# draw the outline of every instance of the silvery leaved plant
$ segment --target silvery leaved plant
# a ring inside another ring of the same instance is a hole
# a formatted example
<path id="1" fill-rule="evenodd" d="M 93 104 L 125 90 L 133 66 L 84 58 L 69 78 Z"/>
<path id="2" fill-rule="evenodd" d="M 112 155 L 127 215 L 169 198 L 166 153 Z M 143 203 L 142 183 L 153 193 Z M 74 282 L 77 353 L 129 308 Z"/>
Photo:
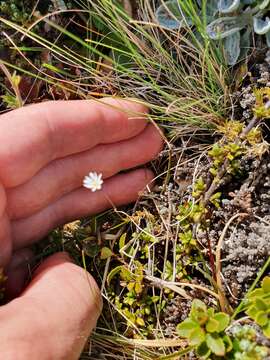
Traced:
<path id="1" fill-rule="evenodd" d="M 218 40 L 223 42 L 225 55 L 228 64 L 233 65 L 246 56 L 251 46 L 252 33 L 265 36 L 268 47 L 270 47 L 270 20 L 269 16 L 270 6 L 270 0 L 196 0 L 198 11 L 202 18 L 204 14 L 207 23 L 206 32 L 209 38 L 213 40 Z M 156 12 L 156 17 L 160 25 L 170 29 L 177 29 L 191 27 L 195 25 L 192 20 L 192 16 L 189 12 L 187 2 L 180 0 L 170 0 L 161 3 Z"/>

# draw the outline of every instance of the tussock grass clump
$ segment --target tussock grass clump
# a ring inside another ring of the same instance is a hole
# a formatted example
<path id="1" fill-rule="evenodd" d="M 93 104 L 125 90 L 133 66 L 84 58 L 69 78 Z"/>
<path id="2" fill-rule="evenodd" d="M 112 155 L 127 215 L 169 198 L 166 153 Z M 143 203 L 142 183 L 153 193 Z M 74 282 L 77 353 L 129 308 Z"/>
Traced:
<path id="1" fill-rule="evenodd" d="M 24 28 L 2 18 L 1 22 L 22 34 L 23 38 L 33 41 L 35 45 L 47 49 L 50 55 L 50 61 L 37 64 L 33 60 L 31 48 L 27 49 L 9 39 L 12 46 L 20 51 L 34 71 L 32 75 L 62 88 L 66 95 L 86 98 L 107 95 L 135 97 L 151 105 L 152 111 L 152 119 L 169 124 L 175 123 L 184 124 L 186 128 L 214 128 L 223 121 L 228 105 L 228 73 L 220 49 L 207 38 L 206 33 L 199 42 L 191 30 L 177 31 L 169 30 L 158 25 L 155 15 L 155 7 L 147 1 L 141 1 L 136 5 L 137 15 L 135 19 L 128 14 L 119 1 L 104 0 L 83 2 L 76 1 L 83 9 L 65 12 L 66 22 L 52 19 L 61 12 L 39 18 L 31 27 Z M 183 3 L 194 18 L 197 29 L 203 34 L 204 25 L 197 13 L 196 5 L 190 1 Z M 52 42 L 41 36 L 36 29 L 44 23 L 54 31 L 56 40 Z M 30 67 L 27 75 L 31 73 Z M 9 64 L 11 68 L 16 66 Z"/>

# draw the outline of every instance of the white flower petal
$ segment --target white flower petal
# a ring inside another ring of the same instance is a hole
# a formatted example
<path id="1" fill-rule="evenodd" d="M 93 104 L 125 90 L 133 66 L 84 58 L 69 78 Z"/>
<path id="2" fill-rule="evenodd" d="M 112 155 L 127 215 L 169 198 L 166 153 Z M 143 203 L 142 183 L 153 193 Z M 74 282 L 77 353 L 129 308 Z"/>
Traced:
<path id="1" fill-rule="evenodd" d="M 93 192 L 98 191 L 96 190 L 101 190 L 103 182 L 102 178 L 102 174 L 98 174 L 95 172 L 91 172 L 84 178 L 83 182 L 83 186 L 89 189 Z"/>

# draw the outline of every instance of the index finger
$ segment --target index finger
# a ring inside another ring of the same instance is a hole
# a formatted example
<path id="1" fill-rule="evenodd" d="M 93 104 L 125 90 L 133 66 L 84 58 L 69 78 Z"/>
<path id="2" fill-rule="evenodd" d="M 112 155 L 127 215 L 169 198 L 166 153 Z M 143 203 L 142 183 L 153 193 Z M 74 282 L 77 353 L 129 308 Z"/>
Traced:
<path id="1" fill-rule="evenodd" d="M 92 100 L 47 102 L 19 109 L 1 116 L 0 121 L 0 181 L 6 187 L 15 187 L 25 182 L 52 160 L 88 150 L 98 144 L 118 142 L 135 136 L 141 132 L 146 125 L 146 119 L 144 115 L 148 110 L 141 104 L 131 101 L 108 98 L 101 102 Z"/>
<path id="2" fill-rule="evenodd" d="M 73 264 L 66 253 L 57 253 L 45 260 L 37 270 L 31 282 L 21 296 L 0 308 L 1 327 L 0 331 L 2 359 L 17 359 L 19 352 L 21 358 L 39 358 L 46 348 L 44 359 L 78 359 L 83 348 L 100 314 L 102 303 L 100 293 L 92 277 L 83 269 Z"/>

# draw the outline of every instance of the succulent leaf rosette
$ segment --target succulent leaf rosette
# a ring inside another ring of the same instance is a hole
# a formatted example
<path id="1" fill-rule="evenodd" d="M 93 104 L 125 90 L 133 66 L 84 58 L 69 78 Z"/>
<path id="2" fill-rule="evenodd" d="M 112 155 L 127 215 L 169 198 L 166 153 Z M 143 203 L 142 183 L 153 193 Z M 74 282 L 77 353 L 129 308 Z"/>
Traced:
<path id="1" fill-rule="evenodd" d="M 265 36 L 267 44 L 270 48 L 270 0 L 211 0 L 209 1 L 197 0 L 198 10 L 206 14 L 207 25 L 206 32 L 210 39 L 223 42 L 226 61 L 230 65 L 234 65 L 240 60 L 246 56 L 252 44 L 251 41 L 253 32 L 258 35 Z M 160 25 L 170 29 L 178 29 L 186 27 L 191 27 L 194 25 L 189 15 L 184 1 L 178 0 L 171 0 L 162 3 L 156 12 L 156 18 Z"/>

